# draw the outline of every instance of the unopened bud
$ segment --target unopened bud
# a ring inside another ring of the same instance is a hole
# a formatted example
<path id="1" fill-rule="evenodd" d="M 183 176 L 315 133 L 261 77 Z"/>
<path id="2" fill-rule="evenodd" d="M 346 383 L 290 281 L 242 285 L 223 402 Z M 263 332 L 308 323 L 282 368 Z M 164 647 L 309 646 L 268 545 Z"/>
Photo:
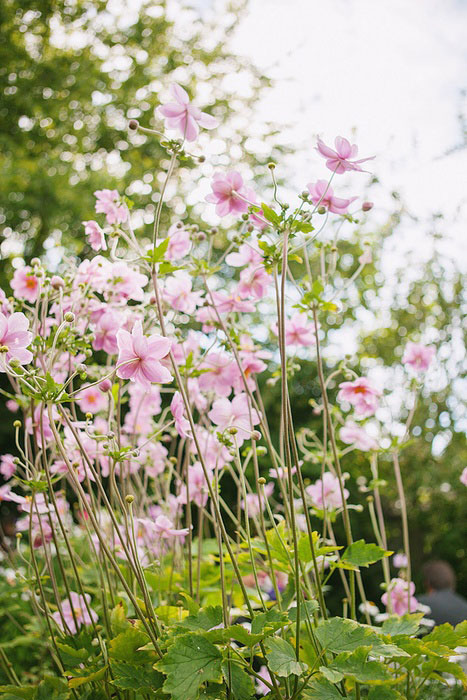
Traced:
<path id="1" fill-rule="evenodd" d="M 0 353 L 7 353 L 9 349 L 8 346 L 4 345 L 1 345 L 0 348 Z"/>
<path id="2" fill-rule="evenodd" d="M 362 204 L 362 210 L 365 212 L 369 211 L 373 208 L 374 204 L 372 202 L 366 201 Z"/>
<path id="3" fill-rule="evenodd" d="M 336 246 L 332 246 L 331 248 L 331 252 L 335 253 L 336 251 L 337 253 L 337 248 Z"/>
<path id="4" fill-rule="evenodd" d="M 125 501 L 129 504 L 133 503 L 134 501 L 134 496 L 130 494 L 129 494 L 125 497 Z"/>
<path id="5" fill-rule="evenodd" d="M 273 162 L 269 162 L 267 167 L 271 170 L 274 170 L 276 166 L 277 165 Z"/>
<path id="6" fill-rule="evenodd" d="M 56 275 L 53 275 L 50 281 L 51 286 L 55 289 L 58 289 L 63 287 L 65 283 L 64 284 L 64 280 L 60 277 Z"/>
<path id="7" fill-rule="evenodd" d="M 267 453 L 267 448 L 264 446 L 260 446 L 256 448 L 256 453 L 258 457 L 262 457 L 266 455 Z"/>
<path id="8" fill-rule="evenodd" d="M 202 241 L 206 240 L 206 234 L 202 232 L 201 232 L 197 234 L 196 238 L 198 242 L 202 242 Z"/>
<path id="9" fill-rule="evenodd" d="M 261 434 L 259 431 L 255 430 L 251 433 L 251 439 L 255 441 L 259 441 L 261 438 Z"/>
<path id="10" fill-rule="evenodd" d="M 21 427 L 22 424 L 20 420 L 15 420 L 13 423 L 13 427 L 16 429 L 22 428 Z"/>
<path id="11" fill-rule="evenodd" d="M 72 312 L 66 312 L 64 315 L 64 320 L 67 322 L 72 323 L 75 319 L 75 314 Z"/>
<path id="12" fill-rule="evenodd" d="M 229 428 L 227 432 L 231 435 L 236 435 L 238 433 L 238 429 L 235 427 L 233 426 Z"/>
<path id="13" fill-rule="evenodd" d="M 40 265 L 41 263 L 40 259 L 36 257 L 31 260 L 31 265 L 34 267 L 36 267 Z"/>
<path id="14" fill-rule="evenodd" d="M 139 127 L 139 123 L 137 120 L 133 119 L 131 119 L 128 124 L 128 129 L 136 131 Z"/>
<path id="15" fill-rule="evenodd" d="M 258 484 L 263 485 L 267 484 L 266 483 L 266 479 L 263 477 L 259 477 L 258 482 Z"/>
<path id="16" fill-rule="evenodd" d="M 92 413 L 88 412 L 85 415 L 85 417 L 87 421 L 91 421 L 93 417 Z"/>
<path id="17" fill-rule="evenodd" d="M 176 465 L 177 463 L 177 458 L 173 456 L 169 458 L 169 460 L 172 464 Z"/>
<path id="18" fill-rule="evenodd" d="M 76 368 L 76 371 L 81 374 L 87 372 L 87 369 L 85 365 L 81 363 L 79 363 Z"/>
<path id="19" fill-rule="evenodd" d="M 99 390 L 104 393 L 109 391 L 111 389 L 112 385 L 111 381 L 108 379 L 104 379 L 98 386 Z"/>
<path id="20" fill-rule="evenodd" d="M 325 206 L 321 205 L 320 205 L 317 210 L 320 215 L 324 215 L 326 212 L 327 211 Z"/>
<path id="21" fill-rule="evenodd" d="M 202 155 L 198 157 L 198 161 L 201 163 L 204 163 L 206 159 L 204 155 Z"/>

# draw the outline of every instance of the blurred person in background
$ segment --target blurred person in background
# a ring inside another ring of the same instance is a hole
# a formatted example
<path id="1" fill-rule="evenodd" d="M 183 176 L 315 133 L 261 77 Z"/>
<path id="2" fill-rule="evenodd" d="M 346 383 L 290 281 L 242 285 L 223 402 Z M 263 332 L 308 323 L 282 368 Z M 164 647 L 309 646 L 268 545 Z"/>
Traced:
<path id="1" fill-rule="evenodd" d="M 423 577 L 424 583 L 427 593 L 426 595 L 417 596 L 418 601 L 430 607 L 431 611 L 427 616 L 435 621 L 436 626 L 445 623 L 449 623 L 455 625 L 467 619 L 467 600 L 456 592 L 456 577 L 453 569 L 450 564 L 442 560 L 434 560 L 426 563 L 422 568 Z"/>

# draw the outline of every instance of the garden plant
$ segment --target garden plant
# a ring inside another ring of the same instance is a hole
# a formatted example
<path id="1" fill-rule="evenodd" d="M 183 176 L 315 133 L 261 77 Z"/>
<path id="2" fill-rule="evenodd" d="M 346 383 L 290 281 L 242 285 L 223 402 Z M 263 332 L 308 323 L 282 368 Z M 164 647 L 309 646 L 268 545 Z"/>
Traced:
<path id="1" fill-rule="evenodd" d="M 359 240 L 351 250 L 353 262 L 345 279 L 339 266 L 341 227 L 356 226 L 372 213 L 373 203 L 340 195 L 340 175 L 350 172 L 356 193 L 359 177 L 371 167 L 372 157 L 359 158 L 357 147 L 338 135 L 332 147 L 319 139 L 316 145 L 323 166 L 291 203 L 284 201 L 276 178 L 280 165 L 271 162 L 264 169 L 271 183 L 259 191 L 238 171 L 215 167 L 204 206 L 210 218 L 215 212 L 222 224 L 202 228 L 165 208 L 166 189 L 176 187 L 181 169 L 206 161 L 197 141 L 200 131 L 216 129 L 217 119 L 193 102 L 183 87 L 172 83 L 171 97 L 159 106 L 159 131 L 130 120 L 129 130 L 155 140 L 165 154 L 154 182 L 160 184 L 152 229 L 133 229 L 131 201 L 114 189 L 96 190 L 96 218 L 84 221 L 81 231 L 95 255 L 82 260 L 67 254 L 54 267 L 37 258 L 17 269 L 0 298 L 0 371 L 10 380 L 4 398 L 12 416 L 11 452 L 2 456 L 0 500 L 17 505 L 16 534 L 4 538 L 5 587 L 13 636 L 0 647 L 3 698 L 119 700 L 251 700 L 256 697 L 295 700 L 355 698 L 390 700 L 435 697 L 439 687 L 461 696 L 467 677 L 455 658 L 456 648 L 467 645 L 467 624 L 432 626 L 428 611 L 418 603 L 411 569 L 409 520 L 400 455 L 413 440 L 412 421 L 427 370 L 437 359 L 434 346 L 408 338 L 400 362 L 404 369 L 402 385 L 383 387 L 357 372 L 350 356 L 328 371 L 323 361 L 328 319 L 339 312 L 341 300 L 372 260 L 370 246 Z M 402 520 L 403 550 L 395 554 L 388 548 L 379 465 L 390 463 Z M 320 394 L 309 399 L 309 414 L 321 419 L 320 429 L 295 428 L 290 383 L 301 383 L 313 357 Z M 409 408 L 403 429 L 396 435 L 374 415 L 395 391 Z M 366 466 L 365 502 L 352 503 L 351 475 L 342 468 L 343 457 L 356 453 Z M 365 588 L 369 566 L 380 586 L 379 601 L 368 600 Z M 271 426 L 267 395 L 280 396 L 279 424 Z M 373 535 L 367 541 L 354 537 L 355 523 L 365 519 Z M 342 591 L 338 611 L 328 600 L 334 589 Z M 27 673 L 28 661 L 40 670 Z"/>

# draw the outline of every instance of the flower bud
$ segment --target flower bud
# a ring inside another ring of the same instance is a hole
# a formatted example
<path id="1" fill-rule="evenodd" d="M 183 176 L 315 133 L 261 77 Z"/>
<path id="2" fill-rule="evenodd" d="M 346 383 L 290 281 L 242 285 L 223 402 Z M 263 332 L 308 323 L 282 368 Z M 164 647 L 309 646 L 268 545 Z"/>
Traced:
<path id="1" fill-rule="evenodd" d="M 258 430 L 254 430 L 251 434 L 251 439 L 255 441 L 259 441 L 261 438 L 261 434 Z"/>
<path id="2" fill-rule="evenodd" d="M 271 170 L 274 170 L 276 166 L 277 165 L 273 162 L 269 162 L 267 167 Z"/>
<path id="3" fill-rule="evenodd" d="M 260 446 L 256 448 L 256 453 L 258 457 L 262 457 L 266 455 L 267 453 L 267 448 L 264 446 Z"/>
<path id="4" fill-rule="evenodd" d="M 229 428 L 227 432 L 231 435 L 236 435 L 238 433 L 238 429 L 235 427 L 233 426 Z"/>
<path id="5" fill-rule="evenodd" d="M 321 205 L 320 205 L 317 210 L 320 215 L 324 215 L 326 212 L 327 211 L 325 206 Z"/>
<path id="6" fill-rule="evenodd" d="M 59 289 L 64 287 L 64 280 L 59 276 L 55 275 L 51 277 L 50 283 L 53 288 L 58 290 Z"/>
<path id="7" fill-rule="evenodd" d="M 198 160 L 200 163 L 204 163 L 206 159 L 204 155 L 200 155 L 198 158 Z"/>
<path id="8" fill-rule="evenodd" d="M 202 242 L 202 241 L 206 240 L 206 234 L 202 232 L 199 232 L 196 237 L 196 238 L 198 242 Z"/>
<path id="9" fill-rule="evenodd" d="M 75 314 L 72 312 L 66 312 L 64 315 L 64 320 L 69 323 L 72 323 L 75 319 Z"/>
<path id="10" fill-rule="evenodd" d="M 139 127 L 139 123 L 137 120 L 133 119 L 131 119 L 128 124 L 128 129 L 136 131 Z"/>
<path id="11" fill-rule="evenodd" d="M 93 417 L 92 414 L 93 413 L 87 412 L 85 415 L 85 417 L 87 421 L 91 421 Z"/>
<path id="12" fill-rule="evenodd" d="M 13 423 L 13 427 L 17 429 L 21 428 L 22 423 L 21 422 L 20 420 L 15 420 Z"/>
<path id="13" fill-rule="evenodd" d="M 134 501 L 134 496 L 130 494 L 129 494 L 125 497 L 125 501 L 129 504 L 133 503 Z"/>
<path id="14" fill-rule="evenodd" d="M 369 211 L 373 208 L 374 204 L 372 202 L 366 201 L 362 204 L 362 210 L 365 212 Z"/>
<path id="15" fill-rule="evenodd" d="M 99 390 L 103 393 L 107 392 L 112 388 L 112 384 L 110 380 L 108 379 L 104 379 L 98 386 Z"/>
<path id="16" fill-rule="evenodd" d="M 36 267 L 40 265 L 41 263 L 40 259 L 36 257 L 31 260 L 31 265 L 34 267 Z"/>
<path id="17" fill-rule="evenodd" d="M 263 485 L 267 484 L 266 483 L 266 479 L 264 477 L 260 477 L 258 480 L 258 484 Z"/>

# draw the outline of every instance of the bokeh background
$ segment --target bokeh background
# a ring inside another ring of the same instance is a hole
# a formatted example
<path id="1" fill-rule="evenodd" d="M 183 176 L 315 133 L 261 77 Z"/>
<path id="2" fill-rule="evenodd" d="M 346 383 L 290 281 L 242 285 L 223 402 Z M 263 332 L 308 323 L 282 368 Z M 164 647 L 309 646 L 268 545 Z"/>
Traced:
<path id="1" fill-rule="evenodd" d="M 365 241 L 371 244 L 374 260 L 335 316 L 330 317 L 325 360 L 329 371 L 349 352 L 356 372 L 370 373 L 383 388 L 390 389 L 404 379 L 398 364 L 407 339 L 435 344 L 438 364 L 429 375 L 415 414 L 413 434 L 420 439 L 406 447 L 401 462 L 409 506 L 415 579 L 420 589 L 420 564 L 429 557 L 448 559 L 458 574 L 458 590 L 467 592 L 467 490 L 458 479 L 467 462 L 465 397 L 465 294 L 462 283 L 466 270 L 467 170 L 466 90 L 467 44 L 467 3 L 462 0 L 307 0 L 169 1 L 3 0 L 0 6 L 0 169 L 1 285 L 8 292 L 7 279 L 14 268 L 41 254 L 55 267 L 66 257 L 88 256 L 81 221 L 93 217 L 93 190 L 114 186 L 132 200 L 135 225 L 141 234 L 152 223 L 165 156 L 156 139 L 127 132 L 128 118 L 158 128 L 155 108 L 173 80 L 181 83 L 222 122 L 214 134 L 202 134 L 197 147 L 207 160 L 195 173 L 189 162 L 182 165 L 178 186 L 169 188 L 164 223 L 190 215 L 203 227 L 217 223 L 201 204 L 213 170 L 233 163 L 262 190 L 269 183 L 266 163 L 275 160 L 284 198 L 294 199 L 308 182 L 324 176 L 323 164 L 313 150 L 317 134 L 329 143 L 337 133 L 357 141 L 362 155 L 376 155 L 371 175 L 341 177 L 339 193 L 363 194 L 375 204 L 370 218 L 354 233 L 342 227 L 338 273 L 348 277 L 355 266 L 356 253 Z M 319 420 L 308 401 L 320 398 L 312 351 L 305 355 L 291 388 L 297 426 L 319 430 Z M 400 510 L 388 460 L 381 459 L 381 469 L 388 482 L 384 497 L 392 549 L 401 547 Z M 396 390 L 378 415 L 390 435 L 399 434 L 410 406 L 404 393 Z M 364 502 L 369 469 L 365 456 L 348 456 L 343 467 L 353 476 L 352 502 Z M 11 451 L 11 415 L 0 409 L 0 451 Z M 356 517 L 355 535 L 373 539 L 366 523 Z M 271 388 L 266 409 L 273 420 L 277 396 Z M 316 479 L 320 466 L 309 463 L 307 478 Z M 379 598 L 380 590 L 368 580 L 372 597 Z M 3 506 L 4 525 L 15 514 Z"/>

